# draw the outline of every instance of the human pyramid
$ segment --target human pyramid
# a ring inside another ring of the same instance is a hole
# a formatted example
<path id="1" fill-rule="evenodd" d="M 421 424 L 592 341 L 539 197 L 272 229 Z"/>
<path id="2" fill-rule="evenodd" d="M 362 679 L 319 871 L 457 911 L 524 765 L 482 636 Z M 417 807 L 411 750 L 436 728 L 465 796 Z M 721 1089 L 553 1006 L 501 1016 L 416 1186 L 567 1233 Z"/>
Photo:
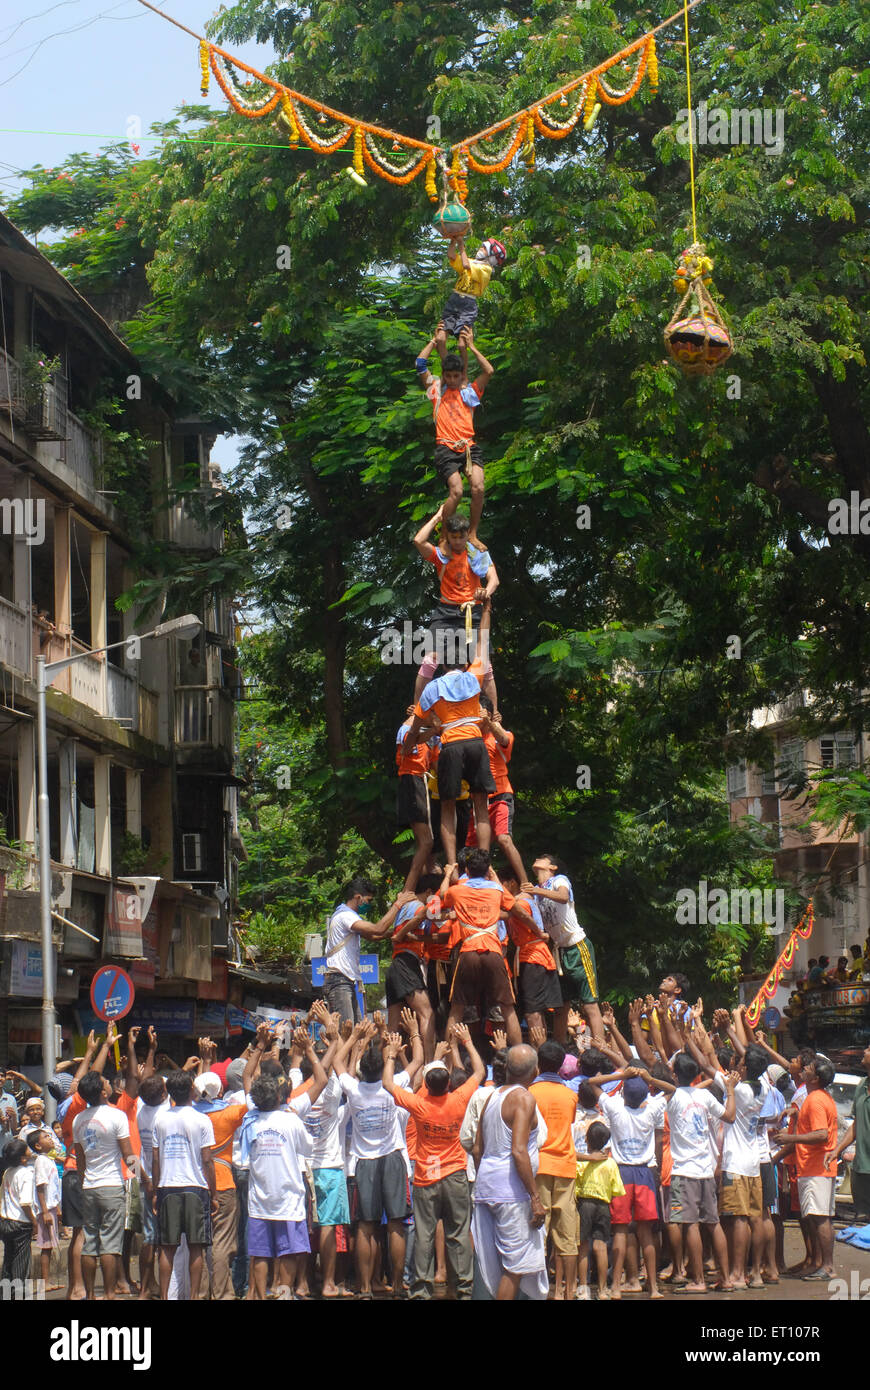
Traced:
<path id="1" fill-rule="evenodd" d="M 484 499 L 483 467 L 473 419 L 494 370 L 473 342 L 478 300 L 506 256 L 501 243 L 486 239 L 470 261 L 465 228 L 451 236 L 450 261 L 459 275 L 436 331 L 415 362 L 436 426 L 435 465 L 449 496 L 413 539 L 441 586 L 411 704 L 396 737 L 398 825 L 412 827 L 416 848 L 402 891 L 378 922 L 367 919 L 375 887 L 362 877 L 352 880 L 328 924 L 324 990 L 304 1025 L 287 1037 L 263 1023 L 240 1057 L 223 1056 L 208 1037 L 182 1068 L 158 1052 L 153 1028 L 143 1059 L 133 1027 L 116 1077 L 103 1077 L 115 1035 L 60 1066 L 48 1089 L 59 1101 L 57 1133 L 45 1127 L 39 1096 L 28 1099 L 23 1125 L 0 1071 L 0 1139 L 7 1140 L 0 1208 L 8 1278 L 25 1277 L 34 1233 L 47 1269 L 59 1222 L 70 1229 L 68 1298 L 94 1298 L 98 1261 L 106 1299 L 130 1290 L 134 1232 L 141 1229 L 140 1298 L 152 1297 L 157 1262 L 161 1298 L 311 1298 L 318 1266 L 320 1296 L 370 1299 L 379 1292 L 431 1301 L 440 1282 L 452 1299 L 547 1299 L 552 1273 L 556 1299 L 590 1298 L 594 1275 L 598 1298 L 707 1292 L 708 1281 L 725 1292 L 779 1281 L 786 1204 L 799 1215 L 806 1244 L 803 1278 L 831 1278 L 837 1130 L 830 1063 L 808 1051 L 789 1063 L 770 1049 L 742 1011 L 715 1013 L 710 1034 L 680 972 L 666 973 L 655 997 L 633 1001 L 624 1037 L 609 1004 L 600 1005 L 594 950 L 577 918 L 571 882 L 552 853 L 538 853 L 529 879 L 513 836 L 512 733 L 503 727 L 488 650 L 496 569 L 478 534 Z M 386 981 L 387 1016 L 364 1017 L 360 944 L 389 938 L 393 949 Z M 471 485 L 471 518 L 457 514 L 466 475 Z M 505 860 L 499 875 L 489 858 L 494 841 Z M 428 367 L 434 349 L 442 360 L 439 380 Z M 136 1227 L 134 1190 L 141 1192 L 141 1226 Z M 435 813 L 444 862 L 436 865 Z M 469 352 L 479 369 L 468 381 Z"/>

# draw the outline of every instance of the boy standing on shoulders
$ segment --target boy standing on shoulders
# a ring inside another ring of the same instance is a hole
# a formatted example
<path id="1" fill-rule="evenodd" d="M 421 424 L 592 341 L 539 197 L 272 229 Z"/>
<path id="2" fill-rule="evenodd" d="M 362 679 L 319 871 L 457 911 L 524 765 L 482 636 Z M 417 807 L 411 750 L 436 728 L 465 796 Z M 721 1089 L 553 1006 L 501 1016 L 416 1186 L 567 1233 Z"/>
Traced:
<path id="1" fill-rule="evenodd" d="M 445 520 L 454 513 L 463 493 L 462 473 L 469 473 L 471 487 L 471 540 L 475 541 L 484 503 L 484 471 L 480 446 L 475 442 L 473 412 L 480 404 L 485 388 L 494 374 L 493 367 L 475 346 L 471 326 L 462 330 L 459 337 L 460 355 L 446 352 L 446 331 L 440 323 L 434 337 L 424 346 L 416 360 L 416 368 L 421 384 L 432 404 L 436 431 L 434 464 L 436 471 L 448 487 L 448 498 L 444 505 Z M 442 359 L 442 374 L 439 382 L 429 370 L 429 356 L 436 346 Z M 467 352 L 470 347 L 481 369 L 474 382 L 469 384 L 467 374 Z"/>

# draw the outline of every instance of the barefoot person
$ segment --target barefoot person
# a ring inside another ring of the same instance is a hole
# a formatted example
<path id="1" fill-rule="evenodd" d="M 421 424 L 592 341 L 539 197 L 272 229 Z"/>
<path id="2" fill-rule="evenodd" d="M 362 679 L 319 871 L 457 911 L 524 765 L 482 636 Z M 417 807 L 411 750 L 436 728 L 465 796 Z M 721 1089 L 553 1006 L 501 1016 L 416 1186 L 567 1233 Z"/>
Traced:
<path id="1" fill-rule="evenodd" d="M 486 387 L 494 374 L 493 367 L 474 345 L 472 327 L 463 328 L 459 337 L 460 354 L 446 353 L 446 332 L 440 323 L 435 335 L 424 347 L 415 361 L 420 383 L 432 403 L 436 434 L 434 468 L 449 490 L 443 513 L 446 520 L 454 513 L 463 494 L 463 474 L 468 473 L 471 487 L 471 540 L 476 537 L 484 502 L 484 471 L 481 450 L 475 441 L 474 412 L 479 406 Z M 436 347 L 442 359 L 442 372 L 440 381 L 433 376 L 429 367 L 429 355 Z M 470 348 L 481 368 L 473 382 L 469 383 L 467 373 L 467 353 Z"/>
<path id="2" fill-rule="evenodd" d="M 546 1127 L 529 1089 L 537 1074 L 537 1058 L 533 1048 L 522 1044 L 508 1049 L 506 1063 L 506 1084 L 493 1090 L 481 1114 L 473 1155 L 476 1173 L 472 1227 L 476 1269 L 483 1287 L 474 1298 L 512 1302 L 521 1292 L 527 1299 L 546 1300 L 549 1291 L 546 1264 L 545 1210 L 536 1187 L 539 1148 L 546 1140 Z"/>

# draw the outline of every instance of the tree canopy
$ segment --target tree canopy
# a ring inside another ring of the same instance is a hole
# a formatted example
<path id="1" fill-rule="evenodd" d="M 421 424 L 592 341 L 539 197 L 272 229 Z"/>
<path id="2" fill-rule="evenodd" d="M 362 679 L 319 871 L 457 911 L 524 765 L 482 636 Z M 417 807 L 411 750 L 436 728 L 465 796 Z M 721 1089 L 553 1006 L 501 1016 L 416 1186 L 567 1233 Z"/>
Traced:
<path id="1" fill-rule="evenodd" d="M 475 235 L 502 239 L 509 263 L 483 301 L 476 337 L 497 370 L 477 419 L 488 487 L 482 531 L 502 578 L 494 612 L 494 658 L 502 716 L 516 735 L 517 842 L 527 856 L 546 846 L 566 860 L 599 953 L 605 991 L 630 993 L 667 962 L 726 992 L 739 965 L 767 963 L 769 937 L 674 925 L 675 891 L 700 880 L 748 887 L 768 881 L 770 845 L 757 825 L 729 826 L 723 774 L 725 758 L 770 756 L 750 712 L 796 688 L 815 696 L 808 722 L 863 728 L 869 535 L 828 531 L 831 498 L 870 499 L 868 412 L 868 15 L 837 3 L 708 0 L 692 13 L 693 98 L 715 108 L 782 112 L 782 151 L 756 143 L 698 147 L 699 230 L 715 263 L 713 290 L 734 335 L 735 355 L 717 376 L 688 382 L 665 357 L 661 334 L 674 303 L 673 264 L 690 239 L 687 149 L 677 137 L 686 88 L 679 27 L 660 38 L 660 92 L 603 112 L 590 132 L 538 153 L 536 167 L 469 181 Z M 443 495 L 430 465 L 433 424 L 413 367 L 450 287 L 422 188 L 358 187 L 340 173 L 347 159 L 282 148 L 274 127 L 196 104 L 162 127 L 156 155 L 135 160 L 120 147 L 31 174 L 32 186 L 6 209 L 24 230 L 62 229 L 48 252 L 85 294 L 101 296 L 142 360 L 182 399 L 214 412 L 247 441 L 233 484 L 249 535 L 219 566 L 174 575 L 175 593 L 218 582 L 238 585 L 268 624 L 251 652 L 265 727 L 291 729 L 307 750 L 291 791 L 272 790 L 272 805 L 303 806 L 293 871 L 304 883 L 307 858 L 373 853 L 388 888 L 407 855 L 392 816 L 394 736 L 413 691 L 414 667 L 383 662 L 384 631 L 425 620 L 435 590 L 409 539 Z M 346 3 L 280 4 L 243 0 L 215 16 L 209 35 L 227 46 L 253 37 L 274 44 L 278 78 L 339 108 L 423 138 L 436 115 L 446 142 L 499 117 L 588 67 L 662 17 L 631 5 Z M 244 872 L 277 904 L 296 891 L 276 865 Z"/>

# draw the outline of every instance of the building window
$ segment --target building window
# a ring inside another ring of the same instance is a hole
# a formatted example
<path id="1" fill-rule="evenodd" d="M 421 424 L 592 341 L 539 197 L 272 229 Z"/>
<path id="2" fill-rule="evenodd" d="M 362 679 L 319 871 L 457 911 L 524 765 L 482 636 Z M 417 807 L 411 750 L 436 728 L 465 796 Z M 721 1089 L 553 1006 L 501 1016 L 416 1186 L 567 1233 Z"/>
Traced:
<path id="1" fill-rule="evenodd" d="M 781 747 L 781 759 L 779 767 L 779 780 L 783 788 L 790 788 L 800 786 L 805 778 L 805 745 L 802 739 L 790 739 L 784 741 Z"/>
<path id="2" fill-rule="evenodd" d="M 730 798 L 741 798 L 747 796 L 747 769 L 745 759 L 731 765 L 727 769 L 727 789 Z"/>
<path id="3" fill-rule="evenodd" d="M 843 768 L 853 766 L 855 762 L 854 736 L 848 731 L 820 737 L 820 762 L 823 769 Z"/>
<path id="4" fill-rule="evenodd" d="M 772 767 L 761 769 L 761 796 L 773 796 L 777 795 L 777 782 L 776 769 Z"/>

